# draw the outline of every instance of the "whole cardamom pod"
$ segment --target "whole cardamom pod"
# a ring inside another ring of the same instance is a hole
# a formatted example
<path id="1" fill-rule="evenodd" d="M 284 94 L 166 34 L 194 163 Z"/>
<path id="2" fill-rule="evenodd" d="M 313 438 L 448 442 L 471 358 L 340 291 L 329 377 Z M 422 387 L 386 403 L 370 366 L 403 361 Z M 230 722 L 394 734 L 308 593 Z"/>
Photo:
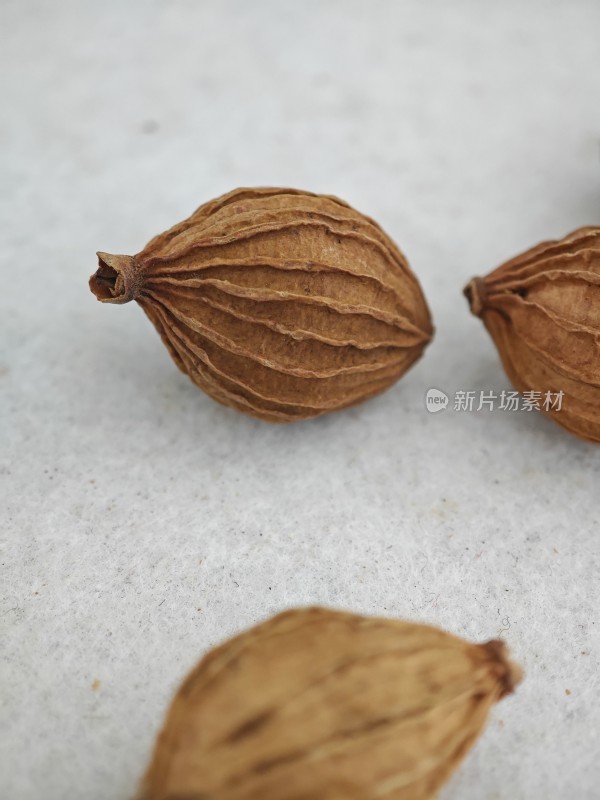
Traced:
<path id="1" fill-rule="evenodd" d="M 286 422 L 313 417 L 360 402 L 389 388 L 419 357 L 433 334 L 430 316 L 421 288 L 402 253 L 375 222 L 336 198 L 288 189 L 261 188 L 236 190 L 200 207 L 191 217 L 155 238 L 135 257 L 98 252 L 99 268 L 90 280 L 90 288 L 101 302 L 124 303 L 135 299 L 155 325 L 176 364 L 204 391 L 216 400 L 264 420 Z"/>
<path id="2" fill-rule="evenodd" d="M 347 799 L 424 800 L 434 797 L 471 747 L 484 727 L 490 708 L 521 680 L 521 670 L 507 659 L 503 643 L 496 640 L 477 646 L 433 627 L 318 608 L 287 611 L 230 640 L 207 655 L 183 683 L 173 701 L 140 790 L 139 800 L 338 800 Z"/>
<path id="3" fill-rule="evenodd" d="M 534 393 L 540 410 L 572 433 L 593 442 L 600 442 L 600 227 L 583 227 L 559 241 L 544 242 L 502 265 L 485 277 L 472 280 L 464 290 L 473 313 L 481 317 L 499 352 L 506 373 L 517 390 Z"/>

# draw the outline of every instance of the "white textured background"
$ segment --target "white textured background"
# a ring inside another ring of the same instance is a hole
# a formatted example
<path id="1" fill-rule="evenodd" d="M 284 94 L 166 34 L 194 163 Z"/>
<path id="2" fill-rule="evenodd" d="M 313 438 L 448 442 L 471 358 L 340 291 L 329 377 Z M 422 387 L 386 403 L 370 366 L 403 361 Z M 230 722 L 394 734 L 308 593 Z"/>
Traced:
<path id="1" fill-rule="evenodd" d="M 208 646 L 288 605 L 317 603 L 429 621 L 477 641 L 503 635 L 528 673 L 518 693 L 497 707 L 485 735 L 442 797 L 446 800 L 535 800 L 600 797 L 600 452 L 534 414 L 425 412 L 423 398 L 427 387 L 501 390 L 507 385 L 492 344 L 460 294 L 466 280 L 535 243 L 600 219 L 600 6 L 596 0 L 560 2 L 260 2 L 4 0 L 0 8 L 0 140 L 2 476 L 6 502 L 2 541 L 0 797 L 10 800 L 119 800 L 131 795 L 172 691 Z M 150 237 L 188 215 L 197 205 L 237 185 L 288 185 L 337 194 L 380 221 L 406 252 L 429 298 L 438 334 L 423 360 L 390 392 L 360 408 L 295 427 L 271 427 L 215 405 L 177 371 L 140 308 L 99 305 L 86 288 L 97 250 L 138 252 Z"/>

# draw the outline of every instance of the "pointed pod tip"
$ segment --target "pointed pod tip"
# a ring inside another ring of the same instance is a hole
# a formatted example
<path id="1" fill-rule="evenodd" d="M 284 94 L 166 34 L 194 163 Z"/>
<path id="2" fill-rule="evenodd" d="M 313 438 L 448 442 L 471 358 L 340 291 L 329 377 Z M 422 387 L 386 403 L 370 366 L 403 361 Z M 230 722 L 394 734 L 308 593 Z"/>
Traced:
<path id="1" fill-rule="evenodd" d="M 124 255 L 113 255 L 98 250 L 98 269 L 89 279 L 90 289 L 99 301 L 118 304 L 126 303 L 136 298 L 141 288 L 141 274 L 135 257 Z"/>
<path id="2" fill-rule="evenodd" d="M 499 675 L 502 691 L 500 696 L 503 697 L 512 693 L 518 684 L 523 680 L 524 674 L 523 669 L 509 657 L 508 649 L 504 641 L 496 639 L 486 642 L 483 647 L 490 660 L 496 664 L 499 668 L 500 675 Z"/>
<path id="3" fill-rule="evenodd" d="M 468 300 L 471 312 L 476 316 L 480 317 L 485 307 L 485 302 L 486 292 L 483 278 L 475 277 L 467 284 L 463 290 L 463 294 Z"/>

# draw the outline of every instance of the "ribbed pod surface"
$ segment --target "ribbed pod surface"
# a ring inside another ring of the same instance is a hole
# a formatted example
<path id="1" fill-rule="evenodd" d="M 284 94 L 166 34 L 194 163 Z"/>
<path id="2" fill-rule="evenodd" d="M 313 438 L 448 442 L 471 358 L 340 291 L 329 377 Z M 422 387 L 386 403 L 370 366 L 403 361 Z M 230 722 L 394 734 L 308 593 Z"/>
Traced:
<path id="1" fill-rule="evenodd" d="M 176 363 L 198 386 L 220 402 L 269 421 L 285 422 L 312 417 L 357 403 L 386 389 L 418 359 L 433 333 L 428 309 L 418 282 L 398 248 L 373 220 L 369 219 L 337 198 L 288 189 L 239 189 L 200 207 L 190 218 L 158 236 L 133 258 L 99 253 L 99 268 L 89 284 L 100 301 L 122 303 L 135 298 L 155 325 Z"/>
<path id="2" fill-rule="evenodd" d="M 481 317 L 498 350 L 504 367 L 515 388 L 522 392 L 538 392 L 541 396 L 541 410 L 572 433 L 594 442 L 600 442 L 600 227 L 579 228 L 561 240 L 545 242 L 508 261 L 485 277 L 475 279 L 464 289 L 473 313 Z M 543 397 L 548 392 L 554 396 L 564 393 L 559 408 L 544 408 Z"/>

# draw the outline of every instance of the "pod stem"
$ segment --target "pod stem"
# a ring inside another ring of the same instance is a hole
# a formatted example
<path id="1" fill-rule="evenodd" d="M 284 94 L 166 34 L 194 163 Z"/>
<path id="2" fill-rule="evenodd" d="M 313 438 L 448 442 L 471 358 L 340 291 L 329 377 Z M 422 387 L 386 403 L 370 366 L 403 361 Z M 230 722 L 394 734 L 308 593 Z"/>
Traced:
<path id="1" fill-rule="evenodd" d="M 138 296 L 142 283 L 141 271 L 135 257 L 124 255 L 113 255 L 102 252 L 97 253 L 99 266 L 95 274 L 90 277 L 89 285 L 91 290 L 98 300 L 102 302 L 121 304 L 129 302 Z"/>
<path id="2" fill-rule="evenodd" d="M 464 289 L 463 292 L 469 303 L 471 311 L 474 315 L 480 317 L 485 307 L 487 293 L 486 290 L 484 280 L 481 278 L 476 277 L 471 280 Z"/>
<path id="3" fill-rule="evenodd" d="M 491 661 L 496 663 L 500 669 L 501 691 L 500 698 L 513 692 L 515 688 L 523 679 L 523 672 L 522 668 L 508 657 L 506 645 L 502 640 L 491 640 L 484 644 L 483 647 Z"/>

